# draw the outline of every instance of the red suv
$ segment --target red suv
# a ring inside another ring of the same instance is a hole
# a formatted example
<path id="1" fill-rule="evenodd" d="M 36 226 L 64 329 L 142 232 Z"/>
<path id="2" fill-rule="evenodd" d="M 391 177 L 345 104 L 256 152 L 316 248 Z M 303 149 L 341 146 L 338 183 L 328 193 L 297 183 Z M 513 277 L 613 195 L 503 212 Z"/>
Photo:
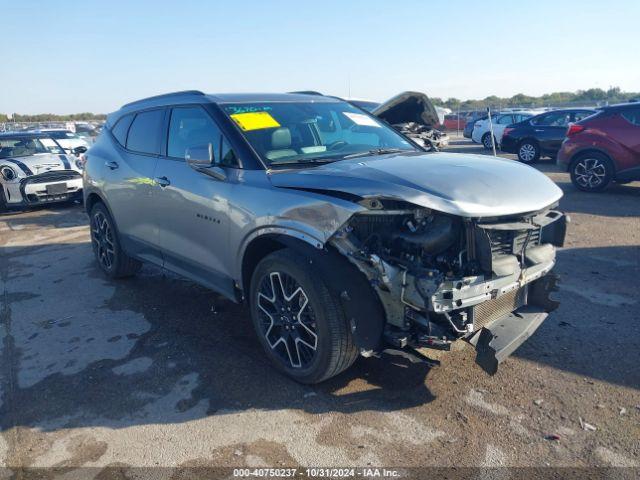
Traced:
<path id="1" fill-rule="evenodd" d="M 628 103 L 601 108 L 597 113 L 581 121 L 570 125 L 557 157 L 557 163 L 570 171 L 572 183 L 580 190 L 594 192 L 603 190 L 611 181 L 626 183 L 640 179 L 640 103 Z"/>

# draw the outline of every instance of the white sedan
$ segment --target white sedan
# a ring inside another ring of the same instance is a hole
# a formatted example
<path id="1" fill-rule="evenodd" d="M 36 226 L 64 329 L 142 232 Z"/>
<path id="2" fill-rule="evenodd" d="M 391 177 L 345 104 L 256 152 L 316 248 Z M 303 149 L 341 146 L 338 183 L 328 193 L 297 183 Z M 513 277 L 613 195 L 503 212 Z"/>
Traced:
<path id="1" fill-rule="evenodd" d="M 511 112 L 499 114 L 492 114 L 493 130 L 496 149 L 498 148 L 501 141 L 504 130 L 507 126 L 527 119 L 532 117 L 537 113 L 529 111 L 521 111 L 517 112 Z M 485 149 L 491 150 L 492 146 L 489 121 L 488 118 L 476 122 L 473 129 L 472 136 L 472 140 L 476 143 L 481 143 Z"/>

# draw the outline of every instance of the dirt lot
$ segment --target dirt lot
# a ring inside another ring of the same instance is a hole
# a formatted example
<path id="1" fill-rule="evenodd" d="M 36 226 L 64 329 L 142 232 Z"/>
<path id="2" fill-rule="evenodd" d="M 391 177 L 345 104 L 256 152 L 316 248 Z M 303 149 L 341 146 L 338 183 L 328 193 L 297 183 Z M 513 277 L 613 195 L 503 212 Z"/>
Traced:
<path id="1" fill-rule="evenodd" d="M 470 349 L 451 353 L 435 369 L 395 359 L 359 359 L 353 369 L 317 387 L 300 386 L 275 372 L 266 362 L 252 333 L 247 311 L 190 282 L 146 266 L 135 279 L 113 282 L 104 279 L 93 262 L 86 217 L 80 205 L 55 207 L 0 216 L 0 466 L 58 467 L 70 475 L 75 467 L 130 466 L 348 466 L 639 466 L 640 462 L 640 327 L 638 312 L 640 267 L 640 183 L 615 186 L 602 195 L 575 192 L 568 177 L 547 160 L 537 165 L 566 191 L 560 207 L 572 217 L 566 248 L 559 250 L 557 271 L 561 274 L 560 307 L 492 378 L 475 366 Z M 451 151 L 483 153 L 467 141 L 454 140 Z M 0 469 L 0 480 L 10 472 Z"/>

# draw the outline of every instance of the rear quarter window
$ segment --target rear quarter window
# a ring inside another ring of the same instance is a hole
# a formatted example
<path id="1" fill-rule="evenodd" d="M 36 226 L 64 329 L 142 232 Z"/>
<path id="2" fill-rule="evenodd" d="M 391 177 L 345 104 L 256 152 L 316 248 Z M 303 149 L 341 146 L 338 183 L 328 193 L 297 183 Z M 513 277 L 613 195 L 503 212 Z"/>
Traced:
<path id="1" fill-rule="evenodd" d="M 128 131 L 134 116 L 131 114 L 122 117 L 118 120 L 112 129 L 111 132 L 114 137 L 120 145 L 124 147 L 126 144 L 126 139 Z"/>
<path id="2" fill-rule="evenodd" d="M 621 113 L 622 117 L 633 125 L 640 126 L 640 107 L 638 108 L 630 109 L 625 111 Z"/>
<path id="3" fill-rule="evenodd" d="M 160 151 L 160 144 L 161 126 L 164 116 L 164 110 L 152 110 L 138 113 L 135 117 L 129 129 L 129 132 L 127 137 L 126 148 L 134 152 L 159 155 Z"/>

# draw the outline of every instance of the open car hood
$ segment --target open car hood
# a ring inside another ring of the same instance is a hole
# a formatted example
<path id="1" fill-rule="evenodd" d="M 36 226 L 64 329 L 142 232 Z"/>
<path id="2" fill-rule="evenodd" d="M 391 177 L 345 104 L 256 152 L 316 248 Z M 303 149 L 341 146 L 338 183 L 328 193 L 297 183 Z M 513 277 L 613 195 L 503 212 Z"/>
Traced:
<path id="1" fill-rule="evenodd" d="M 411 122 L 415 122 L 433 128 L 439 125 L 439 121 L 436 109 L 428 97 L 424 93 L 416 92 L 403 92 L 383 103 L 378 107 L 374 109 L 371 113 L 392 125 Z"/>
<path id="2" fill-rule="evenodd" d="M 352 194 L 363 198 L 374 197 L 401 200 L 445 213 L 467 217 L 487 217 L 520 214 L 542 210 L 558 201 L 562 196 L 562 191 L 546 176 L 533 168 L 514 161 L 479 155 L 440 153 L 432 154 L 417 152 L 384 155 L 338 161 L 333 163 L 304 169 L 288 170 L 270 170 L 271 183 L 276 187 L 289 188 L 324 193 L 334 192 Z"/>

